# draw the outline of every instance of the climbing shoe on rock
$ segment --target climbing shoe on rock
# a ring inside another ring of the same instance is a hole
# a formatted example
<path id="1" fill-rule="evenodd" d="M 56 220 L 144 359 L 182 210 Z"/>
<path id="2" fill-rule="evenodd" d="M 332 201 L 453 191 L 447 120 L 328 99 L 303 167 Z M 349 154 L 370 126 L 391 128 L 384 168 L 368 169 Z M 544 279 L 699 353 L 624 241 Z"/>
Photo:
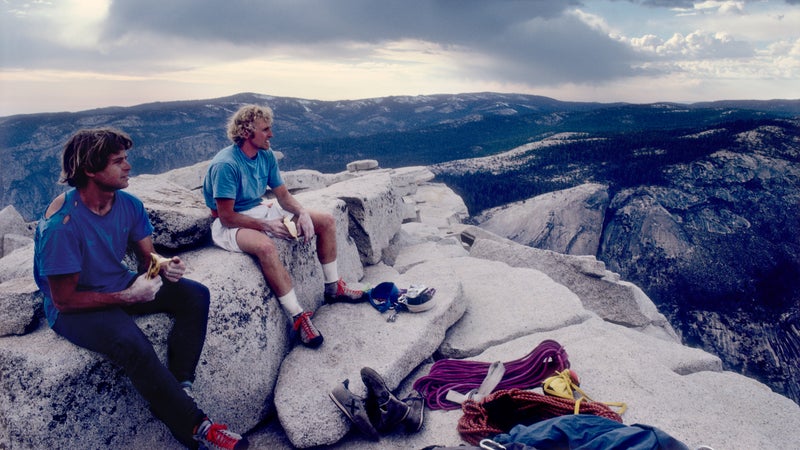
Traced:
<path id="1" fill-rule="evenodd" d="M 336 282 L 325 284 L 324 293 L 324 299 L 325 303 L 335 303 L 339 302 L 358 303 L 368 300 L 363 290 L 357 290 L 349 288 L 341 278 Z"/>
<path id="2" fill-rule="evenodd" d="M 293 317 L 293 328 L 297 333 L 302 344 L 310 348 L 316 348 L 320 346 L 324 339 L 320 332 L 313 324 L 310 319 L 313 314 L 311 311 L 305 311 L 299 314 L 298 314 Z"/>
<path id="3" fill-rule="evenodd" d="M 247 439 L 238 434 L 232 432 L 228 430 L 226 425 L 215 423 L 206 417 L 199 425 L 195 428 L 193 438 L 200 443 L 200 448 L 210 450 L 242 450 L 248 448 L 249 444 Z"/>

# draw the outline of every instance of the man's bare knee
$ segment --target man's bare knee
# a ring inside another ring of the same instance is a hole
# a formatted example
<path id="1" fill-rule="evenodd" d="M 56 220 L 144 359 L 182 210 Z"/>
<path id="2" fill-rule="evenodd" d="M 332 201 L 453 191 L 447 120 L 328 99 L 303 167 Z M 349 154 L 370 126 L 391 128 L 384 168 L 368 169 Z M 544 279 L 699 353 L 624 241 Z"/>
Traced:
<path id="1" fill-rule="evenodd" d="M 335 220 L 332 214 L 328 213 L 320 213 L 315 217 L 315 221 L 314 225 L 315 229 L 322 233 L 325 230 L 335 230 Z"/>
<path id="2" fill-rule="evenodd" d="M 252 254 L 262 261 L 270 261 L 278 257 L 278 251 L 274 243 L 270 238 L 261 242 L 254 248 Z"/>
<path id="3" fill-rule="evenodd" d="M 251 230 L 239 230 L 237 237 L 237 242 L 241 250 L 256 257 L 262 261 L 268 261 L 278 257 L 278 251 L 273 240 L 262 232 Z"/>

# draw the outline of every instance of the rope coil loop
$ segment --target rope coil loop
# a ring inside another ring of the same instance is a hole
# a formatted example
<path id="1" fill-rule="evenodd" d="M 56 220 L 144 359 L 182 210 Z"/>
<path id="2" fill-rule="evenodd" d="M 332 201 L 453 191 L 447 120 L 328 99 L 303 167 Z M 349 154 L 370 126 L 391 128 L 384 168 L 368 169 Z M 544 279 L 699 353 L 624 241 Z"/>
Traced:
<path id="1" fill-rule="evenodd" d="M 471 391 L 480 387 L 494 363 L 453 359 L 444 359 L 434 363 L 429 374 L 416 380 L 413 386 L 426 400 L 426 405 L 431 409 L 450 410 L 459 409 L 463 405 L 447 399 L 448 392 L 453 391 L 465 395 Z M 522 358 L 502 364 L 505 369 L 502 379 L 496 386 L 497 390 L 514 388 L 529 389 L 537 387 L 548 377 L 555 373 L 569 368 L 568 356 L 564 348 L 555 340 L 544 340 L 529 353 Z"/>

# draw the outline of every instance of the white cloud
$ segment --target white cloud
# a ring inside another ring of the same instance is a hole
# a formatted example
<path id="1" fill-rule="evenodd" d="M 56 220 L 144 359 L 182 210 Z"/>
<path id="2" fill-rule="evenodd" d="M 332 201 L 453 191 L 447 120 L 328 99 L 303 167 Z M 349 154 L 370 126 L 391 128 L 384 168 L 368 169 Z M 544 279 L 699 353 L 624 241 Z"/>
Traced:
<path id="1" fill-rule="evenodd" d="M 612 29 L 606 19 L 598 15 L 589 13 L 579 8 L 575 8 L 567 13 L 574 16 L 587 25 L 592 28 L 610 34 L 616 34 L 620 32 Z"/>
<path id="2" fill-rule="evenodd" d="M 800 38 L 794 41 L 782 41 L 776 42 L 768 46 L 767 49 L 759 53 L 759 58 L 766 62 L 766 67 L 772 72 L 768 75 L 773 78 L 784 79 L 791 79 L 796 80 L 800 79 Z"/>
<path id="3" fill-rule="evenodd" d="M 745 2 L 741 1 L 705 1 L 694 4 L 693 10 L 701 12 L 718 12 L 722 14 L 743 14 L 745 7 Z"/>
<path id="4" fill-rule="evenodd" d="M 667 41 L 663 47 L 657 49 L 657 52 L 662 55 L 679 55 L 691 59 L 712 59 L 746 57 L 751 56 L 753 52 L 748 43 L 736 40 L 729 34 L 725 32 L 713 32 L 695 31 L 684 37 L 683 35 L 677 34 Z"/>

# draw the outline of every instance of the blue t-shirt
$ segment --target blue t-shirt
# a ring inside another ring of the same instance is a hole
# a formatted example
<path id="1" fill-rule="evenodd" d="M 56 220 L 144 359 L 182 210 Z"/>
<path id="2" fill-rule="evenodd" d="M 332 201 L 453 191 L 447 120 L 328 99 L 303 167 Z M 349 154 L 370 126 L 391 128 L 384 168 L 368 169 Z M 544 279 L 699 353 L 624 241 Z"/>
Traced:
<path id="1" fill-rule="evenodd" d="M 105 216 L 98 216 L 84 205 L 75 189 L 66 192 L 64 206 L 49 218 L 42 218 L 38 223 L 35 235 L 34 262 L 34 279 L 44 295 L 44 309 L 49 325 L 53 326 L 59 313 L 53 304 L 47 276 L 80 273 L 77 290 L 110 293 L 125 290 L 137 275 L 123 262 L 130 243 L 137 242 L 152 234 L 153 228 L 142 202 L 127 192 L 117 191 L 112 209 Z"/>
<path id="2" fill-rule="evenodd" d="M 238 146 L 234 144 L 221 150 L 211 161 L 204 180 L 203 191 L 206 205 L 211 209 L 217 211 L 215 198 L 234 199 L 234 211 L 239 212 L 248 210 L 260 204 L 268 187 L 273 189 L 284 184 L 278 168 L 278 164 L 273 152 L 269 150 L 259 150 L 254 159 L 248 158 Z"/>

